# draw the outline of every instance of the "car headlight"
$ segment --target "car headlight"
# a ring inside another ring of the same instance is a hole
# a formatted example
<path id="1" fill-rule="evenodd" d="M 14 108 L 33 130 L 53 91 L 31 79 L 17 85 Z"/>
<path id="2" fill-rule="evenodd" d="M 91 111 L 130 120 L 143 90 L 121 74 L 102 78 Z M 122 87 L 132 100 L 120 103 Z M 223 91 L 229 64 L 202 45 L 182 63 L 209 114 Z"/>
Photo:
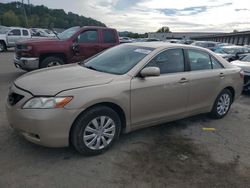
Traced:
<path id="1" fill-rule="evenodd" d="M 73 97 L 34 97 L 29 100 L 24 104 L 23 109 L 49 109 L 58 108 L 62 108 L 71 101 Z"/>

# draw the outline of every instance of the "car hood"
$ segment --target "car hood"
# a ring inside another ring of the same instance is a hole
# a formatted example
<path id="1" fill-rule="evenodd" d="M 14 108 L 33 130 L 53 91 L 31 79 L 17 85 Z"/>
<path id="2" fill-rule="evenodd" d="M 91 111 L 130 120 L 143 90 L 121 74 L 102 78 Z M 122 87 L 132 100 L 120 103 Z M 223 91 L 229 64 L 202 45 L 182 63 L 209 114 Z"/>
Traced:
<path id="1" fill-rule="evenodd" d="M 232 64 L 237 66 L 241 68 L 244 72 L 250 75 L 250 62 L 248 62 L 237 60 L 238 61 L 233 61 L 231 62 Z"/>
<path id="2" fill-rule="evenodd" d="M 62 91 L 80 88 L 106 84 L 112 81 L 116 75 L 100 72 L 88 69 L 77 64 L 71 65 L 65 65 L 57 67 L 47 68 L 40 70 L 27 73 L 22 76 L 16 80 L 15 80 L 14 84 L 18 87 L 31 93 L 34 95 L 45 96 L 54 96 Z"/>
<path id="3" fill-rule="evenodd" d="M 6 41 L 6 34 L 0 34 L 0 39 L 5 39 Z"/>

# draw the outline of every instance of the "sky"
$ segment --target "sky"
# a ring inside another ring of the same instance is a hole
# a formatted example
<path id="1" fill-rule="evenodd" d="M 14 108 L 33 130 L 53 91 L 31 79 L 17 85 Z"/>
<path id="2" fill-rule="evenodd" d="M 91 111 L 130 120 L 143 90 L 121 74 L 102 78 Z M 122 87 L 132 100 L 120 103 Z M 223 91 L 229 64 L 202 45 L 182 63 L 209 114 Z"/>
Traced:
<path id="1" fill-rule="evenodd" d="M 250 0 L 30 0 L 31 3 L 37 5 L 44 5 L 50 8 L 63 9 L 67 12 L 71 11 L 80 15 L 96 19 L 104 23 L 109 27 L 113 27 L 120 31 L 131 31 L 140 33 L 151 32 L 155 31 L 163 26 L 168 26 L 172 32 L 188 32 L 192 31 L 203 32 L 231 32 L 235 29 L 239 31 L 250 30 Z M 0 0 L 0 2 L 9 2 L 13 0 Z"/>

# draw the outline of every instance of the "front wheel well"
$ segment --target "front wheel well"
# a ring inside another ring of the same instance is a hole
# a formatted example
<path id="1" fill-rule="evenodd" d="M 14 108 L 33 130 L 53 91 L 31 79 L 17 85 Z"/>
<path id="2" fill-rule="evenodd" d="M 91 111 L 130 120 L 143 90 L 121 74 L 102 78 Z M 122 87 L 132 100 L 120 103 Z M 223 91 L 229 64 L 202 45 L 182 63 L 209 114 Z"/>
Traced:
<path id="1" fill-rule="evenodd" d="M 95 104 L 89 107 L 80 113 L 77 117 L 72 124 L 71 129 L 70 127 L 69 138 L 69 142 L 71 146 L 71 141 L 70 136 L 71 138 L 71 133 L 73 129 L 74 124 L 80 116 L 84 114 L 88 111 L 99 106 L 103 106 L 108 107 L 115 111 L 118 115 L 120 118 L 122 127 L 121 128 L 121 133 L 123 133 L 125 131 L 126 127 L 126 116 L 123 109 L 118 105 L 114 103 L 108 102 L 104 102 L 96 104 Z"/>
<path id="2" fill-rule="evenodd" d="M 67 59 L 65 54 L 63 53 L 47 53 L 45 54 L 41 54 L 39 58 L 39 62 L 41 63 L 45 58 L 50 57 L 56 57 L 62 59 L 64 62 L 65 64 L 67 61 Z"/>

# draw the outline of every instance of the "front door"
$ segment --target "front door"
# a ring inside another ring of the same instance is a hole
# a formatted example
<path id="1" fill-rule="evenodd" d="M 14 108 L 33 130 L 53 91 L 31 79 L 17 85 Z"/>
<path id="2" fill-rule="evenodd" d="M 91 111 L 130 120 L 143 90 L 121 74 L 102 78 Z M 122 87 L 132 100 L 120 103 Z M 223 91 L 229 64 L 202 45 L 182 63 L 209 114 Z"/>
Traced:
<path id="1" fill-rule="evenodd" d="M 79 34 L 76 40 L 77 46 L 77 50 L 74 55 L 73 60 L 75 62 L 76 62 L 88 59 L 90 57 L 100 52 L 100 47 L 98 31 L 94 29 L 95 30 L 86 30 Z"/>
<path id="2" fill-rule="evenodd" d="M 15 46 L 15 43 L 19 40 L 21 39 L 21 33 L 20 29 L 12 29 L 7 35 L 7 39 L 9 46 Z"/>
<path id="3" fill-rule="evenodd" d="M 161 121 L 174 119 L 177 117 L 182 117 L 186 112 L 188 84 L 188 72 L 185 72 L 183 49 L 170 49 L 160 53 L 160 54 L 155 57 L 145 66 L 160 67 L 161 75 L 157 77 L 146 77 L 148 78 L 134 77 L 131 81 L 131 120 L 132 126 L 140 126 L 144 124 L 156 123 Z"/>

